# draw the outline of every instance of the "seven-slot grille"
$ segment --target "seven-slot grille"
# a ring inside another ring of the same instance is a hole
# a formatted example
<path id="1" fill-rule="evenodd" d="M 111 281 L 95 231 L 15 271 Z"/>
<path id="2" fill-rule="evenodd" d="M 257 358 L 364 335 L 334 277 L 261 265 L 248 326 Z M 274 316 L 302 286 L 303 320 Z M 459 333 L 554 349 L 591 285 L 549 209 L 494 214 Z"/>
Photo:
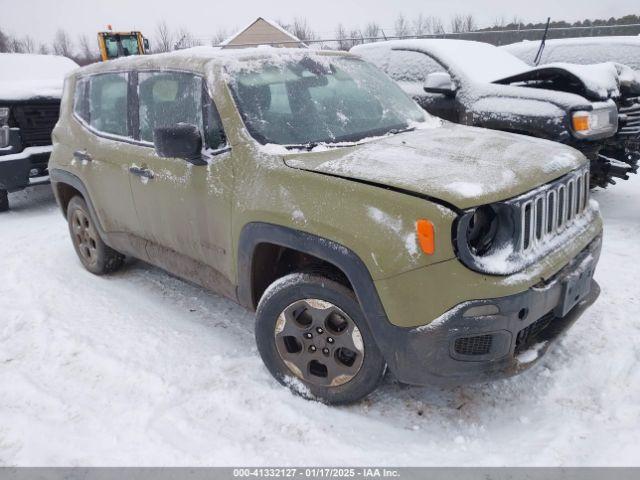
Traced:
<path id="1" fill-rule="evenodd" d="M 58 119 L 60 107 L 59 103 L 44 103 L 38 104 L 17 105 L 11 109 L 20 131 L 24 147 L 51 145 L 51 133 Z"/>
<path id="2" fill-rule="evenodd" d="M 584 168 L 567 175 L 558 181 L 554 182 L 539 190 L 529 198 L 519 203 L 521 227 L 520 250 L 526 252 L 538 244 L 543 243 L 560 233 L 582 215 L 588 206 L 589 194 L 589 168 Z"/>
<path id="3" fill-rule="evenodd" d="M 630 137 L 640 137 L 640 97 L 625 98 L 619 107 L 619 128 L 617 133 L 619 136 Z"/>

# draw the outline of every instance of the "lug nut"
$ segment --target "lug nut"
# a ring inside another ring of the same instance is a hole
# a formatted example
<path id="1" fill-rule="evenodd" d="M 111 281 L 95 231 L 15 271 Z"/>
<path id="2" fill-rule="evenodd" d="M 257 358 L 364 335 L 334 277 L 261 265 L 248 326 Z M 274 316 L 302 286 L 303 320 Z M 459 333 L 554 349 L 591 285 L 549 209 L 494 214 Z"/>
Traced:
<path id="1" fill-rule="evenodd" d="M 312 344 L 309 348 L 309 351 L 314 352 L 318 349 L 313 345 Z"/>
<path id="2" fill-rule="evenodd" d="M 327 340 L 328 343 L 332 344 L 334 343 L 334 339 L 332 337 L 328 337 Z"/>
<path id="3" fill-rule="evenodd" d="M 324 347 L 326 348 L 323 348 L 322 352 L 324 353 L 322 354 L 329 355 L 329 353 L 330 353 L 328 348 Z"/>
<path id="4" fill-rule="evenodd" d="M 304 334 L 305 338 L 310 339 L 312 338 L 312 334 L 309 332 Z"/>
<path id="5" fill-rule="evenodd" d="M 317 326 L 316 330 L 318 334 L 322 334 L 324 332 L 322 328 L 318 327 Z"/>

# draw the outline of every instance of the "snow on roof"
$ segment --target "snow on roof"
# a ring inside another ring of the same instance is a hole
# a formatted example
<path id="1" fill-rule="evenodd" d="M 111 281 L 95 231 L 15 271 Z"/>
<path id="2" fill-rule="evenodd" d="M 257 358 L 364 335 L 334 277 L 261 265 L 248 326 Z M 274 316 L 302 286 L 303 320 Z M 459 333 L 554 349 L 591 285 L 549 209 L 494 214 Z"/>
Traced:
<path id="1" fill-rule="evenodd" d="M 531 68 L 526 63 L 504 50 L 489 44 L 481 42 L 462 40 L 438 39 L 416 39 L 414 40 L 397 40 L 360 45 L 350 49 L 353 53 L 366 55 L 366 50 L 379 48 L 412 50 L 427 54 L 441 62 L 457 76 L 462 76 L 474 81 L 485 82 L 489 83 L 496 80 L 518 74 Z"/>
<path id="2" fill-rule="evenodd" d="M 276 22 L 272 20 L 263 17 L 259 17 L 254 20 L 231 36 L 219 43 L 219 46 L 226 46 L 231 42 L 237 37 L 250 28 L 255 24 L 261 20 L 268 24 L 290 38 L 291 40 L 299 43 L 306 46 L 300 39 L 286 30 L 282 27 Z"/>
<path id="3" fill-rule="evenodd" d="M 46 97 L 61 98 L 64 79 L 67 74 L 79 67 L 74 61 L 66 57 L 51 55 L 0 53 L 0 99 L 7 100 L 23 100 L 36 97 Z"/>

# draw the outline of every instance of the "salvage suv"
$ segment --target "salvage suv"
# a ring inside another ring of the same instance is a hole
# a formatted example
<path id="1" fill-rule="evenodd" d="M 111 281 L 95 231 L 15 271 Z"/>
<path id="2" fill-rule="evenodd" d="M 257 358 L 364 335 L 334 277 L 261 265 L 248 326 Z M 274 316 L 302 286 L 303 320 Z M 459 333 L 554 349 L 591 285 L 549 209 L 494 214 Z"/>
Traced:
<path id="1" fill-rule="evenodd" d="M 297 392 L 332 404 L 356 401 L 375 389 L 387 369 L 401 382 L 422 385 L 474 382 L 516 373 L 534 363 L 554 340 L 598 297 L 599 289 L 592 276 L 600 253 L 602 224 L 596 203 L 589 199 L 589 163 L 579 151 L 539 139 L 452 124 L 429 116 L 380 70 L 355 56 L 337 52 L 266 48 L 225 51 L 202 47 L 172 53 L 125 59 L 84 67 L 67 78 L 60 119 L 54 131 L 50 172 L 55 196 L 68 222 L 72 242 L 82 264 L 93 274 L 110 273 L 123 265 L 124 254 L 141 259 L 223 295 L 257 312 L 255 332 L 258 349 L 273 377 Z"/>
<path id="2" fill-rule="evenodd" d="M 31 186 L 48 183 L 48 175 L 47 166 L 51 149 L 51 133 L 58 119 L 64 76 L 79 66 L 67 57 L 49 55 L 19 54 L 0 53 L 0 211 L 5 211 L 9 209 L 8 193 Z"/>

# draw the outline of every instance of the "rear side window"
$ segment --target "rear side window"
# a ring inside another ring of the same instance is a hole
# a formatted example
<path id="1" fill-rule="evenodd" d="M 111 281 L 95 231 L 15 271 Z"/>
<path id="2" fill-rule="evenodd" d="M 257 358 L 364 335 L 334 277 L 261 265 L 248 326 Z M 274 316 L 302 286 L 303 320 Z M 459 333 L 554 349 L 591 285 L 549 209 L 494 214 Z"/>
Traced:
<path id="1" fill-rule="evenodd" d="M 90 77 L 89 92 L 89 100 L 88 119 L 86 119 L 91 127 L 98 131 L 125 137 L 129 136 L 128 131 L 128 74 L 124 73 L 115 73 L 111 74 L 101 74 Z"/>
<path id="2" fill-rule="evenodd" d="M 188 73 L 178 72 L 140 72 L 138 76 L 139 118 L 139 134 L 142 141 L 153 142 L 153 133 L 155 128 L 175 125 L 181 123 L 196 125 L 203 132 L 202 78 Z"/>
<path id="3" fill-rule="evenodd" d="M 89 119 L 89 98 L 88 94 L 89 80 L 85 78 L 81 78 L 76 81 L 76 85 L 74 95 L 74 112 L 76 116 L 88 123 Z"/>

